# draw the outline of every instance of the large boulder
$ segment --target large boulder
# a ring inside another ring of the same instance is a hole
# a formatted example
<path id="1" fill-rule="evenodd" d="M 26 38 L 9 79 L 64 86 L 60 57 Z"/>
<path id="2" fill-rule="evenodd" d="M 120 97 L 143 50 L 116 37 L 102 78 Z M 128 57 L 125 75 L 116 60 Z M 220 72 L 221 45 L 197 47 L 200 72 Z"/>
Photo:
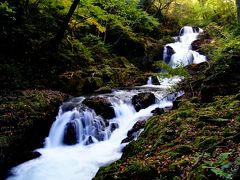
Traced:
<path id="1" fill-rule="evenodd" d="M 77 122 L 73 121 L 69 122 L 66 125 L 65 131 L 64 134 L 64 144 L 70 145 L 74 145 L 74 144 L 78 143 L 77 128 Z"/>
<path id="2" fill-rule="evenodd" d="M 91 98 L 86 98 L 82 103 L 92 109 L 96 112 L 96 114 L 101 116 L 105 119 L 111 119 L 115 117 L 115 115 L 114 108 L 113 108 L 111 103 L 106 99 L 108 98 L 100 97 L 89 97 Z"/>
<path id="3" fill-rule="evenodd" d="M 154 94 L 149 92 L 150 93 L 140 93 L 136 95 L 134 95 L 132 99 L 132 103 L 136 111 L 140 111 L 142 109 L 146 108 L 151 105 L 155 103 L 155 96 Z"/>

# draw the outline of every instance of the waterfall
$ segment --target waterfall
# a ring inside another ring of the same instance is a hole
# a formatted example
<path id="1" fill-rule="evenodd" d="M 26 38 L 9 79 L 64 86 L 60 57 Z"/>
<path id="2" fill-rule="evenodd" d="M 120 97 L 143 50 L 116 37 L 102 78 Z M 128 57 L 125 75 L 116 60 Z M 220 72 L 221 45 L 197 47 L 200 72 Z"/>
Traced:
<path id="1" fill-rule="evenodd" d="M 128 131 L 131 130 L 135 123 L 139 121 L 145 121 L 152 115 L 152 111 L 158 108 L 162 108 L 171 107 L 174 100 L 178 97 L 182 95 L 182 91 L 170 94 L 169 89 L 183 78 L 179 77 L 167 78 L 159 80 L 160 85 L 153 85 L 150 77 L 146 85 L 128 90 L 116 90 L 109 94 L 90 97 L 77 97 L 65 102 L 60 106 L 58 114 L 54 123 L 53 123 L 48 136 L 45 140 L 45 147 L 36 150 L 42 155 L 38 158 L 28 161 L 15 167 L 11 170 L 12 176 L 8 177 L 8 180 L 25 180 L 29 179 L 34 180 L 89 180 L 93 178 L 97 172 L 99 168 L 115 161 L 121 158 L 123 148 L 128 143 L 121 143 L 127 137 Z M 189 64 L 188 56 L 192 55 L 192 62 L 197 63 L 205 59 L 199 55 L 194 55 L 194 51 L 190 50 L 192 40 L 196 38 L 201 29 L 187 27 L 183 27 L 180 32 L 179 41 L 165 46 L 166 50 L 164 56 L 166 62 L 168 57 L 170 63 L 174 68 L 183 63 L 185 65 Z M 84 103 L 87 98 L 96 98 L 105 101 L 114 111 L 114 115 L 107 118 L 95 109 Z M 154 95 L 156 101 L 138 110 L 135 109 L 132 99 L 141 93 L 150 93 Z M 174 51 L 169 58 L 169 47 L 171 47 Z M 184 54 L 178 51 L 183 51 L 187 54 Z"/>
<path id="2" fill-rule="evenodd" d="M 151 90 L 155 97 L 155 103 L 144 109 L 137 112 L 131 102 L 132 97 L 139 93 L 149 92 L 149 89 L 138 89 L 126 90 L 117 90 L 112 93 L 101 96 L 110 101 L 114 109 L 115 117 L 108 120 L 108 123 L 92 109 L 85 107 L 82 103 L 82 98 L 80 98 L 79 102 L 75 99 L 66 102 L 61 106 L 57 117 L 50 130 L 49 135 L 46 139 L 44 148 L 35 150 L 41 153 L 40 157 L 22 164 L 12 169 L 13 176 L 9 177 L 8 180 L 27 180 L 25 179 L 38 180 L 46 179 L 53 180 L 64 180 L 68 179 L 75 180 L 89 180 L 93 178 L 100 167 L 115 161 L 120 158 L 122 154 L 121 150 L 127 144 L 125 143 L 121 144 L 122 140 L 126 138 L 128 132 L 138 120 L 146 120 L 154 109 L 168 107 L 172 106 L 172 101 L 181 94 L 168 95 L 167 89 L 162 88 L 158 88 Z M 77 126 L 75 131 L 77 140 L 75 144 L 69 145 L 64 142 L 66 129 L 67 125 L 72 122 Z M 115 124 L 115 130 L 111 125 Z"/>
<path id="3" fill-rule="evenodd" d="M 151 76 L 148 78 L 147 85 L 153 85 L 152 81 L 152 77 Z"/>
<path id="4" fill-rule="evenodd" d="M 196 40 L 199 34 L 203 31 L 201 28 L 186 26 L 184 26 L 180 31 L 179 35 L 176 39 L 176 42 L 165 45 L 163 55 L 163 60 L 173 68 L 175 68 L 181 66 L 185 66 L 191 64 L 198 64 L 202 62 L 206 61 L 206 56 L 202 55 L 197 52 L 192 50 L 191 43 L 195 40 Z"/>

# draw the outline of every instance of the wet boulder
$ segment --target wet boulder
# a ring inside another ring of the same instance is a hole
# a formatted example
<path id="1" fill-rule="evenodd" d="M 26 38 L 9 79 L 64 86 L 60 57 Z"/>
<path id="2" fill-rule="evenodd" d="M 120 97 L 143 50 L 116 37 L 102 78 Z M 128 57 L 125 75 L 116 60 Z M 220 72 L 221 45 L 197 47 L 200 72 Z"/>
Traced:
<path id="1" fill-rule="evenodd" d="M 92 136 L 89 136 L 86 141 L 85 144 L 85 145 L 89 145 L 94 143 L 94 141 Z"/>
<path id="2" fill-rule="evenodd" d="M 166 46 L 164 49 L 164 61 L 168 64 L 170 61 L 173 54 L 175 54 L 175 53 L 174 49 L 170 46 Z"/>
<path id="3" fill-rule="evenodd" d="M 197 51 L 199 51 L 200 48 L 202 43 L 203 43 L 203 40 L 199 39 L 198 39 L 194 41 L 193 41 L 191 45 L 192 46 L 192 50 Z"/>
<path id="4" fill-rule="evenodd" d="M 127 143 L 131 141 L 138 136 L 140 130 L 144 128 L 146 121 L 145 121 L 140 120 L 136 122 L 132 129 L 128 131 L 127 135 L 127 139 L 126 137 L 122 142 L 123 143 Z"/>
<path id="5" fill-rule="evenodd" d="M 162 108 L 158 108 L 154 109 L 151 113 L 153 113 L 153 115 L 161 115 L 165 113 L 164 109 Z"/>
<path id="6" fill-rule="evenodd" d="M 76 106 L 77 105 L 71 102 L 67 102 L 63 103 L 63 105 L 61 107 L 63 112 L 72 111 Z"/>
<path id="7" fill-rule="evenodd" d="M 119 125 L 116 123 L 111 123 L 110 126 L 110 131 L 112 132 L 118 128 L 119 128 Z"/>
<path id="8" fill-rule="evenodd" d="M 138 94 L 133 96 L 132 101 L 132 103 L 134 107 L 137 112 L 141 110 L 142 109 L 146 108 L 151 105 L 155 103 L 155 95 L 152 93 L 140 93 Z"/>
<path id="9" fill-rule="evenodd" d="M 77 125 L 75 121 L 70 121 L 72 122 L 68 122 L 66 125 L 65 131 L 64 134 L 64 141 L 63 143 L 67 145 L 73 145 L 77 143 L 78 142 L 77 129 Z"/>
<path id="10" fill-rule="evenodd" d="M 192 27 L 194 33 L 199 33 L 200 32 L 200 28 L 198 27 Z"/>
<path id="11" fill-rule="evenodd" d="M 86 98 L 82 103 L 88 107 L 92 109 L 96 112 L 96 114 L 101 116 L 105 119 L 111 119 L 115 117 L 115 114 L 114 109 L 112 105 L 106 98 L 102 97 L 89 97 L 91 98 Z"/>

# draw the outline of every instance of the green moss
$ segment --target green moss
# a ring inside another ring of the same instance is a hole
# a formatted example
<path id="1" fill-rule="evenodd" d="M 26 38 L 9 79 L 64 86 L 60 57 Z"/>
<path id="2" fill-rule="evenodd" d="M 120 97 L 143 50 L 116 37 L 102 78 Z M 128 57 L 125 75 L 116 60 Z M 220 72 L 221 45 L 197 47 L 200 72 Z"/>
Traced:
<path id="1" fill-rule="evenodd" d="M 46 137 L 50 127 L 57 113 L 59 105 L 63 100 L 65 96 L 64 94 L 54 91 L 44 91 L 31 90 L 25 91 L 9 92 L 9 94 L 4 95 L 4 99 L 1 95 L 0 98 L 0 109 L 2 110 L 2 114 L 0 116 L 0 171 L 2 166 L 7 167 L 14 165 L 23 161 L 28 158 L 21 154 L 26 151 L 26 155 L 34 149 L 38 148 L 42 146 L 43 139 Z"/>
<path id="2" fill-rule="evenodd" d="M 190 82 L 183 84 L 186 88 L 188 83 L 192 86 L 185 89 L 185 96 L 180 100 L 177 108 L 160 116 L 151 117 L 146 123 L 144 131 L 136 141 L 130 143 L 124 151 L 122 160 L 116 163 L 118 168 L 123 167 L 130 170 L 123 176 L 119 175 L 120 170 L 116 168 L 112 173 L 117 178 L 127 178 L 129 174 L 132 179 L 138 179 L 138 174 L 130 173 L 131 170 L 136 171 L 137 167 L 145 172 L 149 170 L 147 167 L 151 164 L 157 171 L 153 179 L 204 179 L 214 179 L 216 176 L 207 169 L 201 167 L 205 160 L 217 161 L 217 156 L 222 152 L 228 150 L 235 156 L 240 153 L 238 148 L 239 139 L 239 135 L 235 136 L 239 131 L 240 115 L 238 95 L 233 93 L 239 93 L 238 89 L 231 91 L 232 95 L 229 95 L 230 91 L 225 88 L 229 85 L 231 87 L 239 86 L 238 83 L 231 83 L 231 86 L 227 81 L 222 84 L 225 75 L 230 77 L 228 73 L 222 71 L 226 71 L 230 72 L 226 64 L 230 64 L 224 60 L 220 65 L 215 64 L 218 68 L 207 69 L 210 67 L 205 67 L 207 74 L 201 74 L 201 77 L 190 78 Z M 205 101 L 203 96 L 209 93 L 201 91 L 201 87 L 213 88 L 214 92 L 210 92 L 211 97 L 211 101 Z M 216 89 L 219 85 L 219 81 L 221 86 L 221 90 Z M 233 73 L 234 78 L 239 76 Z M 208 86 L 214 82 L 214 86 Z M 221 145 L 217 146 L 216 145 L 221 142 Z M 236 64 L 236 60 L 233 64 Z"/>
<path id="3" fill-rule="evenodd" d="M 186 110 L 182 111 L 179 112 L 179 117 L 184 118 L 191 117 L 192 115 L 192 113 L 191 108 L 190 110 Z"/>
<path id="4" fill-rule="evenodd" d="M 240 124 L 240 116 L 239 114 L 236 118 L 236 119 Z"/>
<path id="5" fill-rule="evenodd" d="M 192 147 L 187 145 L 181 145 L 177 147 L 175 151 L 180 154 L 183 155 L 184 155 L 188 154 L 192 152 Z"/>
<path id="6" fill-rule="evenodd" d="M 167 155 L 171 157 L 173 159 L 175 159 L 184 155 L 186 155 L 192 153 L 192 147 L 191 147 L 187 145 L 176 145 L 175 150 L 169 150 L 167 153 Z"/>
<path id="7" fill-rule="evenodd" d="M 211 147 L 218 141 L 218 137 L 216 136 L 210 136 L 212 137 L 204 136 L 199 136 L 201 137 L 197 137 L 194 143 L 197 148 L 201 150 L 205 150 Z"/>

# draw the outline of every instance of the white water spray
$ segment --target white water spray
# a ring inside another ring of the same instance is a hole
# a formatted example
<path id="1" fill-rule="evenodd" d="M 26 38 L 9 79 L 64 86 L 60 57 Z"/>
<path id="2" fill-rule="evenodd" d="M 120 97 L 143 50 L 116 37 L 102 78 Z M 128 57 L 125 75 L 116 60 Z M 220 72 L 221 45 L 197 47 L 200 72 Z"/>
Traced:
<path id="1" fill-rule="evenodd" d="M 152 77 L 151 76 L 148 78 L 147 85 L 153 85 L 152 81 Z"/>
<path id="2" fill-rule="evenodd" d="M 124 91 L 122 90 L 116 91 L 112 94 L 105 96 L 110 100 L 113 105 L 116 117 L 110 120 L 109 123 L 114 123 L 119 126 L 111 134 L 111 130 L 105 124 L 97 130 L 95 125 L 93 122 L 102 120 L 102 117 L 96 115 L 94 111 L 84 110 L 81 108 L 77 108 L 64 112 L 61 107 L 57 117 L 51 128 L 49 135 L 46 140 L 46 148 L 36 150 L 41 153 L 40 157 L 22 164 L 12 169 L 13 176 L 8 178 L 8 180 L 24 180 L 28 179 L 35 180 L 40 180 L 44 179 L 51 180 L 67 180 L 65 179 L 74 180 L 89 180 L 93 178 L 100 167 L 115 161 L 120 158 L 122 154 L 121 150 L 127 144 L 121 144 L 122 140 L 127 137 L 127 133 L 138 120 L 143 120 L 151 116 L 151 111 L 157 108 L 164 108 L 172 105 L 172 100 L 178 96 L 171 97 L 170 99 L 163 98 L 168 92 L 164 89 L 159 89 L 154 91 L 156 99 L 156 103 L 146 108 L 136 112 L 131 102 L 131 98 L 137 93 L 145 91 L 140 89 L 138 90 Z M 73 120 L 80 121 L 79 124 L 81 124 L 83 121 L 88 121 L 88 125 L 85 123 L 79 126 L 79 143 L 75 145 L 68 146 L 63 143 L 65 125 Z M 87 136 L 91 136 L 96 139 L 89 145 L 85 145 L 85 143 Z M 100 133 L 106 134 L 102 140 L 97 140 Z"/>
<path id="3" fill-rule="evenodd" d="M 198 36 L 203 30 L 199 28 L 194 28 L 189 26 L 185 26 L 180 30 L 179 37 L 178 37 L 176 42 L 165 45 L 164 50 L 163 57 L 164 61 L 168 63 L 171 67 L 175 68 L 181 66 L 185 66 L 191 64 L 198 64 L 202 62 L 206 61 L 206 56 L 202 55 L 197 52 L 192 50 L 191 43 L 195 40 L 196 40 Z"/>

